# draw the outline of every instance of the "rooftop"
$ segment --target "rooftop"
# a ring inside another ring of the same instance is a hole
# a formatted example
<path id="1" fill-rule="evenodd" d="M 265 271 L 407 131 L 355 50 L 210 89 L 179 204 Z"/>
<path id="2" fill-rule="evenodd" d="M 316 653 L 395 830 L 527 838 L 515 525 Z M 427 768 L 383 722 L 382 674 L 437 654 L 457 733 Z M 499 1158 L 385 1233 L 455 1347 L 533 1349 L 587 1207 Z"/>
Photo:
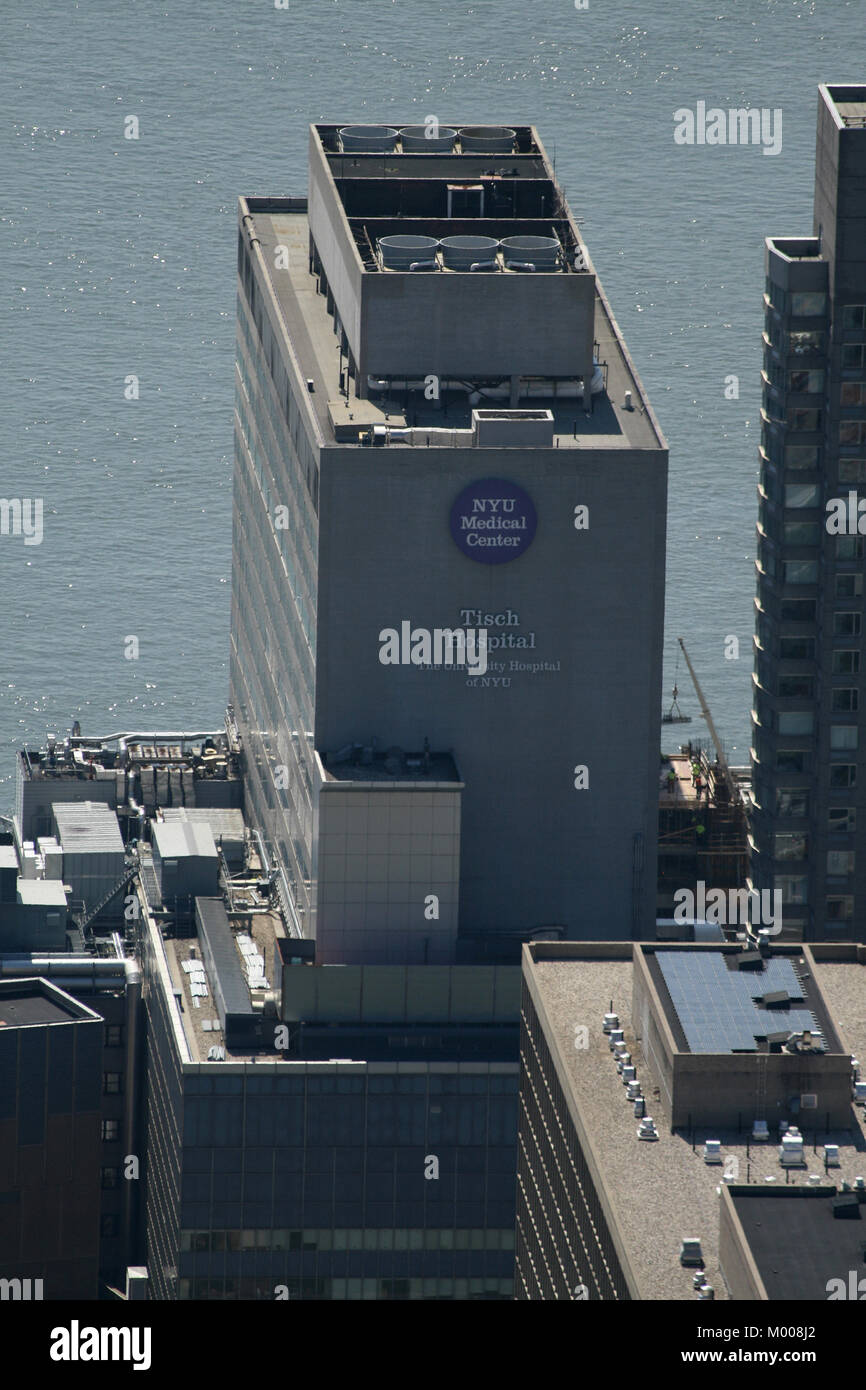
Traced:
<path id="1" fill-rule="evenodd" d="M 152 837 L 159 854 L 163 859 L 170 858 L 199 857 L 216 858 L 217 854 L 214 838 L 209 825 L 201 820 L 183 820 L 174 819 L 164 821 L 156 820 L 152 821 Z"/>
<path id="2" fill-rule="evenodd" d="M 252 214 L 251 234 L 259 238 L 265 267 L 274 267 L 277 246 L 289 247 L 289 268 L 279 273 L 268 271 L 271 287 L 299 361 L 302 376 L 314 382 L 310 400 L 322 445 L 338 443 L 328 403 L 340 399 L 340 354 L 326 300 L 317 290 L 317 279 L 308 266 L 309 225 L 306 210 L 280 208 L 280 203 L 306 201 L 250 198 L 245 201 Z M 606 377 L 606 390 L 594 397 L 591 416 L 586 414 L 581 401 L 534 395 L 532 404 L 552 410 L 554 418 L 554 448 L 611 448 L 658 449 L 666 446 L 653 417 L 613 316 L 597 281 L 593 333 Z M 422 393 L 414 393 L 407 416 L 404 397 L 388 393 L 358 401 L 353 395 L 345 407 L 347 415 L 358 410 L 358 427 L 387 426 L 405 429 L 410 422 L 419 430 L 470 430 L 472 405 L 466 392 L 443 390 L 439 402 L 425 401 Z M 632 409 L 625 409 L 625 391 L 632 392 Z M 432 446 L 454 447 L 444 436 Z M 413 447 L 410 442 L 388 447 Z"/>
<path id="3" fill-rule="evenodd" d="M 704 1163 L 702 1145 L 709 1138 L 721 1140 L 721 1153 L 740 1183 L 753 1184 L 758 1192 L 768 1175 L 777 1183 L 807 1187 L 810 1173 L 832 1183 L 851 1181 L 866 1170 L 866 1143 L 861 1112 L 852 1109 L 852 1129 L 826 1132 L 809 1129 L 801 1115 L 807 1163 L 805 1169 L 783 1169 L 776 1133 L 764 1145 L 750 1142 L 748 1132 L 718 1128 L 668 1131 L 661 1108 L 657 1081 L 641 1061 L 640 1045 L 631 1026 L 633 975 L 630 943 L 589 945 L 581 959 L 533 959 L 532 973 L 554 1043 L 554 1059 L 566 1078 L 578 1110 L 582 1145 L 591 1159 L 608 1208 L 612 1208 L 625 1246 L 620 1248 L 635 1285 L 632 1295 L 646 1300 L 693 1299 L 692 1270 L 679 1266 L 679 1243 L 685 1236 L 701 1239 L 707 1278 L 719 1300 L 729 1297 L 719 1266 L 719 1188 L 724 1168 Z M 658 1142 L 638 1143 L 634 1116 L 602 1028 L 602 1016 L 611 1008 L 619 1015 L 629 1049 L 637 1061 L 639 1078 L 643 1080 L 647 1114 L 657 1119 Z M 861 1030 L 863 977 L 857 964 L 830 966 L 853 977 L 836 991 L 838 1004 L 861 999 L 851 1020 Z M 838 1143 L 840 1167 L 824 1172 L 823 1143 Z M 577 1049 L 574 1033 L 579 1024 L 589 1028 L 588 1047 Z M 563 948 L 546 946 L 526 949 L 530 955 Z M 815 968 L 823 989 L 824 965 Z"/>
<path id="4" fill-rule="evenodd" d="M 52 802 L 52 813 L 56 822 L 61 843 L 65 853 L 86 853 L 125 852 L 116 813 L 102 802 Z"/>
<path id="5" fill-rule="evenodd" d="M 866 129 L 866 84 L 836 85 L 825 86 L 821 83 L 820 90 L 834 114 L 839 125 L 849 128 Z"/>
<path id="6" fill-rule="evenodd" d="M 320 754 L 325 782 L 330 783 L 385 783 L 418 786 L 446 783 L 459 784 L 461 779 L 451 753 L 438 753 L 410 752 L 399 749 L 376 753 L 358 746 L 328 754 Z"/>
<path id="7" fill-rule="evenodd" d="M 98 1020 L 98 1015 L 42 978 L 0 980 L 0 1030 L 39 1026 L 85 1020 Z"/>
<path id="8" fill-rule="evenodd" d="M 828 1284 L 831 1279 L 843 1280 L 848 1298 L 849 1272 L 856 1271 L 857 1281 L 866 1276 L 866 1225 L 861 1204 L 858 1219 L 836 1219 L 833 1213 L 836 1194 L 818 1192 L 787 1195 L 781 1191 L 770 1193 L 755 1188 L 750 1190 L 734 1190 L 730 1195 L 769 1299 L 791 1301 L 825 1301 L 828 1297 Z M 866 1174 L 866 1155 L 861 1155 L 861 1167 Z M 858 1288 L 853 1297 L 862 1297 Z"/>

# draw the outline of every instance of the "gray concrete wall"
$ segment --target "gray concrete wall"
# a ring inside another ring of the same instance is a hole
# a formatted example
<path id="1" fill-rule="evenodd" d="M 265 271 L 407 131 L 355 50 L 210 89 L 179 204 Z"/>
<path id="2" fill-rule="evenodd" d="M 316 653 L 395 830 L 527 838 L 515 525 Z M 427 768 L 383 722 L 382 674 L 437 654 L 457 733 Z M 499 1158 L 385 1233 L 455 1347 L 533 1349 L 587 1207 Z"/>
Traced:
<path id="1" fill-rule="evenodd" d="M 571 936 L 595 940 L 631 935 L 634 923 L 649 935 L 654 923 L 667 454 L 625 450 L 332 449 L 323 451 L 321 473 L 316 748 L 330 751 L 355 740 L 420 749 L 426 736 L 434 750 L 453 750 L 464 783 L 461 858 L 461 927 L 497 930 L 564 924 Z M 494 476 L 526 488 L 538 513 L 537 533 L 529 549 L 507 564 L 473 562 L 453 542 L 449 521 L 452 503 L 470 482 Z M 489 650 L 487 675 L 379 663 L 379 631 L 406 621 L 430 629 L 462 626 L 461 609 L 515 618 L 489 628 L 491 637 L 523 637 L 535 647 Z M 643 836 L 643 869 L 633 916 L 634 836 Z M 589 529 L 575 530 L 574 508 L 589 506 Z M 589 789 L 576 790 L 574 768 L 589 768 Z M 510 662 L 547 663 L 551 670 L 517 671 Z"/>
<path id="2" fill-rule="evenodd" d="M 738 1217 L 732 1198 L 737 1189 L 723 1184 L 721 1190 L 719 1225 L 719 1264 L 732 1299 L 742 1301 L 766 1301 L 767 1295 Z"/>
<path id="3" fill-rule="evenodd" d="M 778 1121 L 786 1120 L 809 1129 L 818 1124 L 823 1128 L 828 1114 L 830 1129 L 851 1127 L 850 1061 L 838 1055 L 817 1054 L 809 1058 L 787 1054 L 746 1054 L 715 1055 L 679 1053 L 674 1062 L 674 1100 L 672 1126 L 697 1125 L 711 1124 L 726 1128 L 737 1127 L 739 1122 L 750 1131 L 755 1118 L 765 1119 L 770 1130 L 770 1148 L 778 1148 Z M 817 1094 L 816 1109 L 794 1112 L 789 1102 L 805 1093 Z M 761 1083 L 765 1098 L 758 1113 L 759 1066 L 765 1068 L 765 1080 Z"/>
<path id="4" fill-rule="evenodd" d="M 452 959 L 457 935 L 460 863 L 460 784 L 326 783 L 319 789 L 317 959 L 318 963 L 445 963 Z"/>
<path id="5" fill-rule="evenodd" d="M 444 377 L 518 375 L 559 377 L 592 376 L 595 276 L 588 274 L 482 274 L 441 272 L 428 274 L 374 273 L 364 276 L 362 318 L 363 347 L 360 358 L 369 374 L 387 376 L 439 374 Z"/>

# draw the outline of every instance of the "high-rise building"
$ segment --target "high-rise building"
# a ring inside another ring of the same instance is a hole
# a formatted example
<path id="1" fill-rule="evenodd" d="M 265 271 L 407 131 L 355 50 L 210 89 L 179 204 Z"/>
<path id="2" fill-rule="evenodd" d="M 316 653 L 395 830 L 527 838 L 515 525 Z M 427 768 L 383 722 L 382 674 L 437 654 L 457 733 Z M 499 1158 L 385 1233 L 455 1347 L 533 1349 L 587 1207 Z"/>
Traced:
<path id="1" fill-rule="evenodd" d="M 864 1092 L 853 1057 L 866 1041 L 861 1008 L 863 949 L 854 944 L 766 945 L 759 951 L 735 944 L 537 943 L 524 946 L 515 1288 L 520 1300 L 826 1299 L 862 1261 L 861 1210 L 866 1194 L 862 1172 Z"/>
<path id="2" fill-rule="evenodd" d="M 655 910 L 667 449 L 573 218 L 534 127 L 426 127 L 314 125 L 309 136 L 309 198 L 240 199 L 231 696 L 243 741 L 249 818 L 261 827 L 285 874 L 303 937 L 314 938 L 319 962 L 453 961 L 459 932 L 463 960 L 533 930 L 558 927 L 566 936 L 651 933 Z"/>
<path id="3" fill-rule="evenodd" d="M 759 500 L 752 765 L 752 880 L 755 887 L 781 890 L 785 939 L 866 938 L 866 808 L 863 801 L 866 767 L 859 739 L 866 667 L 861 667 L 863 635 L 863 537 L 866 527 L 857 493 L 866 481 L 866 86 L 821 85 L 819 99 L 813 236 L 767 238 L 762 426 Z"/>

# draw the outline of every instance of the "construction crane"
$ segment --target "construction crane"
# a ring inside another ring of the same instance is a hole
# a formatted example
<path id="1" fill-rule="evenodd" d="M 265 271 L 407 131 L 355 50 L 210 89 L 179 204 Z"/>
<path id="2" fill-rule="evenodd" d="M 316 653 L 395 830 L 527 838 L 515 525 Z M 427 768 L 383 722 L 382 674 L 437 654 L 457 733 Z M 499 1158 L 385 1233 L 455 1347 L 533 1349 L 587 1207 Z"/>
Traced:
<path id="1" fill-rule="evenodd" d="M 701 687 L 682 638 L 678 640 L 698 698 L 701 713 L 708 727 L 715 748 L 717 760 L 722 771 L 728 790 L 732 806 L 736 802 L 738 795 L 736 786 L 725 757 L 719 737 Z"/>

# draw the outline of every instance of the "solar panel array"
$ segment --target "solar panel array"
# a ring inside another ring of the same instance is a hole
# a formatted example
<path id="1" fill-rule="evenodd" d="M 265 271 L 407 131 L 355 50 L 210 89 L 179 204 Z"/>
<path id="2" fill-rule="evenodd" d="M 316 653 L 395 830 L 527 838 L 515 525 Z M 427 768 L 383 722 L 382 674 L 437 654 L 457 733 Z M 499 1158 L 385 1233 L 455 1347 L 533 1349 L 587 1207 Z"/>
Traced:
<path id="1" fill-rule="evenodd" d="M 758 1050 L 757 1039 L 780 1031 L 799 1032 L 810 1029 L 818 1043 L 820 1031 L 815 1014 L 804 1004 L 804 990 L 790 960 L 781 958 L 767 959 L 762 970 L 729 970 L 721 952 L 657 951 L 656 958 L 691 1053 L 725 1053 Z M 785 990 L 795 1003 L 788 1007 L 763 1008 L 755 997 Z"/>

